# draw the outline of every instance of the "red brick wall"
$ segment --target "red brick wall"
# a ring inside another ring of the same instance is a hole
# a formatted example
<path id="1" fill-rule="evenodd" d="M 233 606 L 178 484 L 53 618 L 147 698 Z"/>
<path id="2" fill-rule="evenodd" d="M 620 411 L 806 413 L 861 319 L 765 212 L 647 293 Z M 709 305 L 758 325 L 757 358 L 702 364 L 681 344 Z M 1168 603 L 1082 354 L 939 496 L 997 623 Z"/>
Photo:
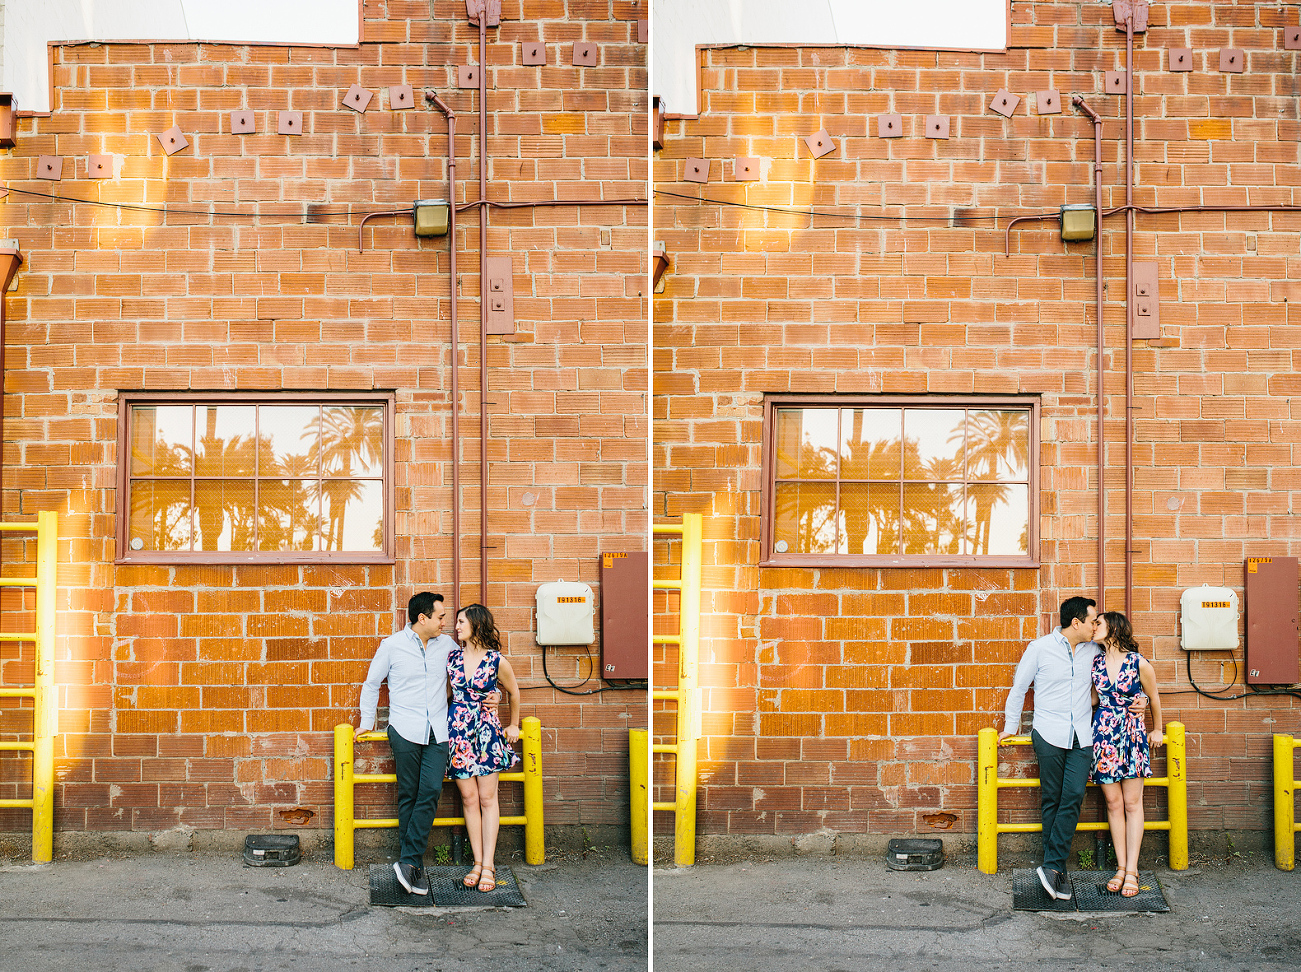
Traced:
<path id="1" fill-rule="evenodd" d="M 1014 3 L 1011 42 L 1005 54 L 750 46 L 704 51 L 700 119 L 670 121 L 654 173 L 656 189 L 730 202 L 909 219 L 825 219 L 656 197 L 655 234 L 673 260 L 654 310 L 656 516 L 706 513 L 700 828 L 706 834 L 975 831 L 974 732 L 997 722 L 1017 658 L 1064 596 L 1096 586 L 1095 344 L 1093 244 L 1062 244 L 1055 221 L 1019 225 L 1004 256 L 1004 230 L 1010 217 L 1092 200 L 1093 128 L 1068 102 L 1078 92 L 1104 117 L 1104 206 L 1123 204 L 1123 98 L 1103 93 L 1103 72 L 1124 69 L 1124 42 L 1105 3 Z M 1181 589 L 1206 583 L 1243 589 L 1243 557 L 1301 553 L 1292 509 L 1299 428 L 1293 403 L 1301 220 L 1297 214 L 1138 215 L 1135 258 L 1159 262 L 1163 339 L 1135 342 L 1134 627 L 1165 691 L 1165 715 L 1188 726 L 1191 826 L 1202 830 L 1269 828 L 1270 732 L 1301 729 L 1301 718 L 1290 696 L 1214 702 L 1192 693 L 1176 624 Z M 759 569 L 762 405 L 765 392 L 1041 395 L 1040 569 Z M 1135 201 L 1141 205 L 1298 204 L 1298 53 L 1283 50 L 1283 23 L 1296 24 L 1295 11 L 1225 3 L 1152 4 L 1150 30 L 1135 41 Z M 1108 608 L 1124 609 L 1124 217 L 1105 219 Z M 1227 654 L 1194 658 L 1197 682 L 1217 687 L 1235 671 Z M 761 183 L 732 182 L 733 156 L 763 158 Z M 1030 94 L 1056 87 L 1068 106 L 1062 114 L 1037 115 Z M 1220 74 L 1219 48 L 1246 49 L 1248 73 Z M 902 113 L 906 137 L 880 140 L 873 115 Z M 1010 120 L 986 109 L 1000 87 L 1024 98 Z M 1168 73 L 1165 48 L 1192 47 L 1196 71 Z M 837 145 L 815 162 L 802 139 L 825 126 Z M 949 140 L 921 137 L 923 115 L 951 116 Z M 713 159 L 708 185 L 684 181 L 685 158 Z M 661 682 L 673 661 L 658 656 Z"/>
<path id="2" fill-rule="evenodd" d="M 20 121 L 17 146 L 0 164 L 5 185 L 84 199 L 248 214 L 231 218 L 106 208 L 11 194 L 0 205 L 0 236 L 18 239 L 25 260 L 8 298 L 3 514 L 12 521 L 49 509 L 61 513 L 56 828 L 64 831 L 288 827 L 311 811 L 309 827 L 331 826 L 331 727 L 355 718 L 360 685 L 378 641 L 404 621 L 407 597 L 424 588 L 452 594 L 448 242 L 415 239 L 408 217 L 371 220 L 358 253 L 360 215 L 446 194 L 446 124 L 420 94 L 434 88 L 458 111 L 458 199 L 478 197 L 477 92 L 456 89 L 456 65 L 478 63 L 477 36 L 462 2 L 366 2 L 362 44 L 356 48 L 113 43 L 56 47 L 54 113 Z M 488 339 L 489 570 L 486 596 L 478 586 L 478 224 L 472 209 L 459 222 L 463 603 L 482 599 L 494 610 L 523 689 L 523 714 L 541 718 L 548 824 L 613 825 L 627 823 L 627 728 L 645 725 L 645 695 L 618 691 L 581 698 L 555 693 L 544 680 L 530 612 L 537 584 L 563 577 L 598 585 L 600 552 L 646 550 L 646 206 L 495 210 L 490 217 L 489 250 L 514 258 L 516 334 Z M 156 390 L 394 390 L 396 565 L 114 567 L 117 392 Z M 504 5 L 502 26 L 488 32 L 490 199 L 646 198 L 645 61 L 632 0 L 562 5 L 526 0 Z M 583 649 L 553 649 L 552 676 L 571 685 L 590 671 Z M 4 645 L 0 670 L 7 684 L 31 680 L 31 646 Z M 85 179 L 87 153 L 115 154 L 121 171 L 109 182 Z M 5 796 L 27 793 L 28 762 L 2 761 Z M 340 107 L 342 92 L 356 82 L 377 95 L 364 115 Z M 274 135 L 279 109 L 303 110 L 303 137 Z M 191 147 L 168 158 L 153 135 L 177 124 Z M 418 107 L 391 112 L 384 87 L 413 84 Z M 252 108 L 259 134 L 229 135 L 228 111 Z M 63 182 L 34 179 L 38 155 L 64 157 Z M 547 67 L 519 66 L 521 40 L 545 42 Z M 6 705 L 0 729 L 8 738 L 29 730 L 31 718 Z M 596 42 L 599 67 L 571 67 L 573 42 Z M 27 812 L 1 811 L 0 829 L 26 830 Z M 17 573 L 27 552 L 6 540 L 3 559 Z M 318 205 L 337 214 L 304 218 L 307 205 Z"/>

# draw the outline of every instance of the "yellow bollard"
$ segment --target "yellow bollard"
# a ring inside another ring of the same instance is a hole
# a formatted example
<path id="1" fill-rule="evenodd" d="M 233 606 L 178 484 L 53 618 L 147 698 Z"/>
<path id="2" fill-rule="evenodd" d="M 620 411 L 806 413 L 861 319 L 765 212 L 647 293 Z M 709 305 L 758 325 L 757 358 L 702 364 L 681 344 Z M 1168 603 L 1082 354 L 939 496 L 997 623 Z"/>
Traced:
<path id="1" fill-rule="evenodd" d="M 354 865 L 354 783 L 353 778 L 354 730 L 351 724 L 343 723 L 336 726 L 334 732 L 334 862 L 340 869 L 352 869 Z"/>
<path id="2" fill-rule="evenodd" d="M 56 636 L 58 513 L 42 510 L 38 513 L 37 536 L 35 645 L 36 663 L 33 745 L 33 843 L 32 860 L 36 863 L 52 862 L 52 841 L 54 810 L 54 738 L 58 733 L 57 693 L 54 683 L 55 640 Z"/>
<path id="3" fill-rule="evenodd" d="M 649 788 L 648 767 L 649 763 L 648 730 L 635 729 L 629 731 L 629 763 L 631 830 L 631 857 L 635 864 L 646 865 L 649 860 L 649 816 Z"/>
<path id="4" fill-rule="evenodd" d="M 531 865 L 543 864 L 545 857 L 544 811 L 541 754 L 541 724 L 538 718 L 530 716 L 521 720 L 521 737 L 523 744 L 524 776 L 523 784 L 524 794 L 525 862 Z"/>
<path id="5" fill-rule="evenodd" d="M 1169 865 L 1172 870 L 1186 870 L 1189 862 L 1188 835 L 1186 737 L 1184 724 L 1176 721 L 1167 724 L 1165 731 L 1165 741 L 1167 764 L 1167 792 L 1169 833 Z"/>
<path id="6" fill-rule="evenodd" d="M 978 871 L 991 875 L 997 873 L 997 843 L 998 831 L 997 822 L 998 800 L 997 769 L 997 751 L 998 731 L 992 728 L 984 728 L 978 732 L 978 811 L 977 824 L 978 846 Z"/>
<path id="7" fill-rule="evenodd" d="M 1295 867 L 1295 775 L 1294 758 L 1295 742 L 1293 736 L 1285 734 L 1273 734 L 1274 813 L 1275 864 L 1277 868 L 1289 871 Z"/>

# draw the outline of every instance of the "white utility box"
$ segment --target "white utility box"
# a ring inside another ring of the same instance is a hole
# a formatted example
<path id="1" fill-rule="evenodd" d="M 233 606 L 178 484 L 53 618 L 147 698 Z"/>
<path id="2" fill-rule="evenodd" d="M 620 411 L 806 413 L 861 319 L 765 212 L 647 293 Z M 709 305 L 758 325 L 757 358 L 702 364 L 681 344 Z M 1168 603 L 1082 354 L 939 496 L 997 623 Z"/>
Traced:
<path id="1" fill-rule="evenodd" d="M 1239 645 L 1238 629 L 1239 611 L 1239 598 L 1231 588 L 1204 586 L 1186 589 L 1181 596 L 1181 646 L 1185 651 L 1204 650 L 1235 650 Z"/>
<path id="2" fill-rule="evenodd" d="M 580 582 L 557 581 L 540 585 L 536 597 L 537 630 L 535 640 L 538 645 L 592 645 L 595 641 L 594 618 L 594 595 L 590 586 Z"/>

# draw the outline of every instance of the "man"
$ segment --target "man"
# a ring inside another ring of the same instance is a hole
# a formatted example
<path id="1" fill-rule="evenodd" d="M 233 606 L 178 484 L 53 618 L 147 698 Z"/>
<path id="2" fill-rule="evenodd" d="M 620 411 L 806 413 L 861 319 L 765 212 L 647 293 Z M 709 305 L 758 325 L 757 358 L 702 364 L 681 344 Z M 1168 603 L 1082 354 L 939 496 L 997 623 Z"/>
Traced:
<path id="1" fill-rule="evenodd" d="M 1005 728 L 999 742 L 1019 732 L 1024 698 L 1032 682 L 1035 689 L 1032 741 L 1039 767 L 1042 825 L 1043 864 L 1037 869 L 1038 878 L 1051 899 L 1071 899 L 1072 892 L 1065 864 L 1075 832 L 1092 763 L 1091 668 L 1098 646 L 1092 641 L 1097 622 L 1096 601 L 1076 595 L 1061 603 L 1059 614 L 1060 627 L 1029 644 L 1018 665 L 1005 710 Z"/>
<path id="2" fill-rule="evenodd" d="M 380 684 L 387 679 L 389 686 L 389 723 L 387 731 L 397 778 L 400 858 L 393 866 L 398 880 L 408 893 L 429 894 L 429 886 L 423 870 L 423 859 L 441 793 L 448 757 L 447 657 L 455 642 L 442 632 L 446 611 L 442 595 L 423 591 L 411 597 L 407 609 L 409 624 L 401 631 L 381 641 L 361 690 L 359 734 L 374 729 Z"/>

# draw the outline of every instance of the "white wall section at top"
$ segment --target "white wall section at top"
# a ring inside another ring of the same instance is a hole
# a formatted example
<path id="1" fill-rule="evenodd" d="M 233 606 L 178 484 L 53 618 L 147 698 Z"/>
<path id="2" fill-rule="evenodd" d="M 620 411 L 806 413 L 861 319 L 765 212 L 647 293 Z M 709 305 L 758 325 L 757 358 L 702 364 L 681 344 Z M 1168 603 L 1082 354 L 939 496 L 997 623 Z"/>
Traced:
<path id="1" fill-rule="evenodd" d="M 1007 46 L 1008 0 L 653 0 L 652 93 L 660 96 L 667 113 L 698 114 L 696 46 L 719 44 L 786 45 L 817 44 L 895 48 L 1002 50 Z"/>
<path id="2" fill-rule="evenodd" d="M 0 42 L 3 46 L 0 71 L 0 90 L 13 92 L 19 111 L 50 111 L 47 43 L 54 41 L 160 40 L 164 41 L 263 42 L 340 45 L 354 45 L 358 42 L 359 0 L 4 0 L 4 14 Z"/>

